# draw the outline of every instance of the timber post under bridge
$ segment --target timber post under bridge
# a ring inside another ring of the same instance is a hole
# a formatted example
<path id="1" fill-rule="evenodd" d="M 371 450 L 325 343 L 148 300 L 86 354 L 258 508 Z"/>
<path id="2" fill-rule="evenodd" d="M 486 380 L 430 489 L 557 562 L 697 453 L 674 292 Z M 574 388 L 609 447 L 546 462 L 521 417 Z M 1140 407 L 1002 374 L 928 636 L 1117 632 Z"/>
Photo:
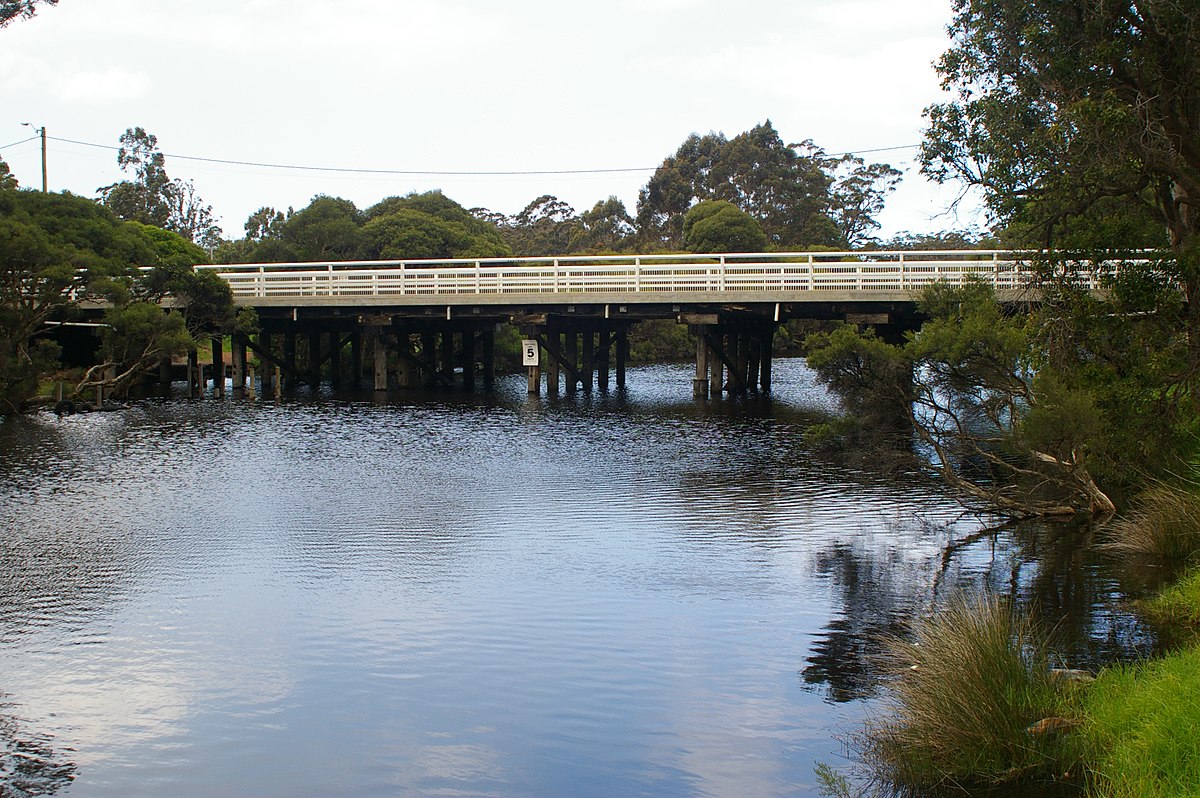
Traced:
<path id="1" fill-rule="evenodd" d="M 939 282 L 958 286 L 972 279 L 992 285 L 1001 299 L 1027 298 L 1035 275 L 1031 253 L 991 250 L 569 256 L 524 258 L 231 264 L 195 267 L 214 271 L 231 286 L 235 304 L 256 309 L 261 330 L 255 337 L 234 336 L 232 372 L 235 396 L 247 385 L 247 348 L 260 356 L 263 393 L 290 388 L 302 380 L 318 386 L 327 372 L 334 387 L 368 381 L 377 390 L 413 387 L 462 387 L 473 391 L 478 376 L 489 390 L 495 373 L 495 334 L 502 324 L 515 324 L 524 340 L 538 342 L 527 355 L 530 394 L 549 392 L 586 390 L 625 386 L 629 326 L 641 320 L 670 319 L 687 326 L 695 341 L 694 397 L 770 390 L 774 335 L 779 325 L 793 319 L 838 320 L 875 327 L 885 339 L 895 340 L 918 323 L 916 301 L 924 287 Z M 1087 288 L 1097 288 L 1096 269 L 1087 261 L 1058 265 Z M 224 374 L 223 350 L 214 342 L 214 374 Z"/>

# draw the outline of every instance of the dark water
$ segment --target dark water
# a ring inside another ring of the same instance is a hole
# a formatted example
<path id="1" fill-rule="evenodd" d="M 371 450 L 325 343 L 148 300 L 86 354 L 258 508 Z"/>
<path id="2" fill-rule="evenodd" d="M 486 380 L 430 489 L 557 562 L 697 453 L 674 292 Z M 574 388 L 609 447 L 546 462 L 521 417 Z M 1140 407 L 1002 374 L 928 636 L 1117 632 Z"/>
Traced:
<path id="1" fill-rule="evenodd" d="M 966 514 L 939 485 L 914 476 L 835 464 L 808 451 L 801 437 L 813 411 L 829 403 L 799 361 L 782 361 L 773 401 L 692 403 L 686 367 L 635 368 L 625 397 L 527 400 L 521 378 L 502 383 L 498 397 L 397 397 L 394 404 L 329 397 L 284 403 L 148 402 L 119 413 L 9 420 L 0 433 L 0 795 L 144 796 L 443 795 L 552 796 L 775 796 L 815 794 L 813 763 L 844 764 L 841 734 L 855 727 L 879 692 L 871 660 L 879 635 L 897 631 L 955 591 L 988 586 L 1022 601 L 1058 627 L 1069 666 L 1129 655 L 1146 640 L 1122 608 L 1119 587 L 1104 561 L 1086 550 L 1087 531 L 1040 527 L 987 529 L 992 520 Z"/>

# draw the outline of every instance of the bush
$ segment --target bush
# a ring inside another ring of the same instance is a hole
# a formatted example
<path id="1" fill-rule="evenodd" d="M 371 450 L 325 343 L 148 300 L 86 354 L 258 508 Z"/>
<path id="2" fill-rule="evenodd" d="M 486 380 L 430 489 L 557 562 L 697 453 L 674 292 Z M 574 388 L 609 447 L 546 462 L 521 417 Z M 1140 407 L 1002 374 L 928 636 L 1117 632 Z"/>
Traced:
<path id="1" fill-rule="evenodd" d="M 1003 601 L 986 597 L 974 600 L 959 599 L 917 628 L 913 642 L 894 640 L 886 648 L 896 676 L 890 687 L 890 705 L 885 708 L 886 716 L 869 722 L 859 742 L 861 755 L 879 778 L 897 789 L 932 790 L 1054 781 L 1070 770 L 1063 737 L 1058 731 L 1038 732 L 1035 724 L 1051 719 L 1040 727 L 1070 727 L 1075 721 L 1065 718 L 1070 696 L 1059 686 L 1049 668 L 1047 645 L 1029 621 L 1017 618 Z"/>
<path id="2" fill-rule="evenodd" d="M 1110 528 L 1111 539 L 1105 544 L 1107 548 L 1121 555 L 1149 559 L 1171 567 L 1182 567 L 1191 561 L 1200 550 L 1200 496 L 1180 488 L 1166 485 L 1157 485 L 1143 494 L 1134 509 L 1128 516 L 1113 523 Z"/>

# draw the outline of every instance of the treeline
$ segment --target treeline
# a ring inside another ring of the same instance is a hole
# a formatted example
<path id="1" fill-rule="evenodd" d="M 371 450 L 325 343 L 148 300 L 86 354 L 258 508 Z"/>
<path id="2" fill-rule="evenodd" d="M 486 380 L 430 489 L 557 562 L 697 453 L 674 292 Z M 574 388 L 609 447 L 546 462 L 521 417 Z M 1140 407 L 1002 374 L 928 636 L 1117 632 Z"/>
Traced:
<path id="1" fill-rule="evenodd" d="M 690 136 L 674 154 L 666 158 L 641 191 L 633 215 L 616 196 L 601 200 L 582 213 L 552 194 L 539 196 L 511 216 L 483 208 L 465 208 L 439 192 L 390 197 L 362 211 L 348 200 L 320 195 L 302 210 L 262 207 L 246 220 L 243 239 L 221 241 L 213 251 L 216 262 L 297 261 L 498 257 L 669 251 L 713 252 L 857 248 L 876 242 L 877 216 L 901 175 L 891 166 L 851 156 L 830 157 L 810 141 L 786 145 L 769 121 L 730 139 L 719 133 Z M 124 218 L 133 218 L 125 209 L 112 206 Z M 102 199 L 110 205 L 115 189 Z M 139 174 L 132 184 L 146 184 Z"/>

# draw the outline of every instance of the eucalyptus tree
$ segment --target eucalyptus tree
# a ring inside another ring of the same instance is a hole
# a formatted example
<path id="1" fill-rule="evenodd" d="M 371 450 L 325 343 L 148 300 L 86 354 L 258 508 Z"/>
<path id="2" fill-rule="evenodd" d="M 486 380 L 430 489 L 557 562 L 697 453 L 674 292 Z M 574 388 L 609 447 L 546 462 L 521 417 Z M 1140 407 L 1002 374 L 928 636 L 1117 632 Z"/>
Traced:
<path id="1" fill-rule="evenodd" d="M 769 120 L 728 140 L 721 132 L 689 136 L 675 154 L 666 158 L 639 194 L 636 223 L 646 246 L 679 247 L 683 242 L 683 221 L 690 208 L 701 201 L 716 200 L 728 201 L 758 221 L 766 235 L 769 246 L 776 249 L 804 249 L 814 247 L 846 247 L 864 244 L 878 225 L 873 217 L 883 208 L 883 201 L 901 177 L 899 172 L 886 164 L 868 164 L 853 155 L 830 157 L 810 140 L 786 145 Z"/>
<path id="2" fill-rule="evenodd" d="M 193 182 L 170 178 L 165 167 L 165 155 L 159 150 L 157 138 L 140 127 L 128 128 L 120 138 L 117 160 L 122 171 L 132 172 L 135 179 L 120 181 L 98 189 L 101 201 L 120 218 L 171 230 L 204 247 L 213 248 L 219 243 L 221 231 L 209 206 L 198 196 Z"/>
<path id="3" fill-rule="evenodd" d="M 50 5 L 56 5 L 59 0 L 0 0 L 0 29 L 16 18 L 28 18 L 35 15 L 37 3 L 43 3 Z"/>

